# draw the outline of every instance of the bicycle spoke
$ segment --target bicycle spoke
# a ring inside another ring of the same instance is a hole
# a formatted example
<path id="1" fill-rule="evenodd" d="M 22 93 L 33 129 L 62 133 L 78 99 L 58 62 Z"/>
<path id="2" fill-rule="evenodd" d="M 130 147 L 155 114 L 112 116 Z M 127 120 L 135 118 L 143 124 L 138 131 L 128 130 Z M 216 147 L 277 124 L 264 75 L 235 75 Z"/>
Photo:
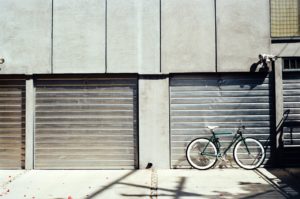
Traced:
<path id="1" fill-rule="evenodd" d="M 216 161 L 216 149 L 214 145 L 206 139 L 200 138 L 191 142 L 187 148 L 187 154 L 186 152 L 187 159 L 191 166 L 197 169 L 207 169 L 213 166 Z"/>
<path id="2" fill-rule="evenodd" d="M 236 161 L 238 165 L 246 169 L 252 169 L 256 168 L 262 164 L 265 157 L 265 154 L 264 149 L 260 142 L 252 138 L 246 138 L 244 141 L 242 140 L 237 143 L 234 150 L 234 156 Z"/>

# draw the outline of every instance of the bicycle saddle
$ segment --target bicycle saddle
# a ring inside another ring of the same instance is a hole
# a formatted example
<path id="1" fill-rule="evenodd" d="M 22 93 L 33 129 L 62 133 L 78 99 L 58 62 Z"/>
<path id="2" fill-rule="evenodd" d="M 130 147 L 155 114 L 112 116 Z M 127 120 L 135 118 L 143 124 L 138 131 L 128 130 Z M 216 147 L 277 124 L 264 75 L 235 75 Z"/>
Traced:
<path id="1" fill-rule="evenodd" d="M 218 126 L 207 126 L 208 129 L 213 130 L 216 128 L 220 127 Z"/>

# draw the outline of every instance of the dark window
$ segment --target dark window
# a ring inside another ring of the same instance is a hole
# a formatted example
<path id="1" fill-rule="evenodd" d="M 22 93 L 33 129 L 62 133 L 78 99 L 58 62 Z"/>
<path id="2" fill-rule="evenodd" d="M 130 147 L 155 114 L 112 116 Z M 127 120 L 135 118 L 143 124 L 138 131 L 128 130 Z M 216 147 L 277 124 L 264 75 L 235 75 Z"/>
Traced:
<path id="1" fill-rule="evenodd" d="M 271 0 L 271 36 L 274 37 L 296 37 L 300 36 L 300 25 L 299 27 L 300 16 L 299 12 L 300 8 L 300 0 Z"/>
<path id="2" fill-rule="evenodd" d="M 300 72 L 300 57 L 286 57 L 288 58 L 283 58 L 283 70 L 288 71 L 299 70 Z"/>

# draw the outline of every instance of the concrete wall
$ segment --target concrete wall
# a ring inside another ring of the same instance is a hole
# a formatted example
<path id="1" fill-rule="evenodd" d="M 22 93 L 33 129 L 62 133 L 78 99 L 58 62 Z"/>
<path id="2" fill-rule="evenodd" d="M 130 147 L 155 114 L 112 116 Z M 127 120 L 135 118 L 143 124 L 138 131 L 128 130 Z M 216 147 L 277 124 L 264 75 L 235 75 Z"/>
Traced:
<path id="1" fill-rule="evenodd" d="M 107 73 L 129 73 L 152 74 L 156 74 L 160 72 L 160 20 L 160 0 L 109 0 L 107 6 Z"/>
<path id="2" fill-rule="evenodd" d="M 214 0 L 185 0 L 187 1 L 179 0 L 163 0 L 161 10 L 162 19 L 161 30 L 161 49 L 162 71 L 163 73 L 186 72 L 215 72 L 216 65 L 215 60 L 215 17 Z"/>
<path id="3" fill-rule="evenodd" d="M 272 44 L 271 46 L 271 50 L 272 54 L 283 57 L 300 56 L 300 43 L 279 43 L 275 44 Z"/>
<path id="4" fill-rule="evenodd" d="M 151 78 L 143 78 L 139 79 L 139 167 L 142 169 L 146 168 L 147 164 L 152 163 L 154 168 L 166 169 L 170 168 L 169 143 L 169 78 L 163 78 L 159 79 L 149 77 Z"/>
<path id="5" fill-rule="evenodd" d="M 71 3 L 65 0 L 58 1 L 46 0 L 29 0 L 25 2 L 18 0 L 0 0 L 0 25 L 3 30 L 0 36 L 0 57 L 5 57 L 5 64 L 0 65 L 1 69 L 0 73 L 11 74 L 51 73 L 51 69 L 56 73 L 128 73 L 153 74 L 187 72 L 230 72 L 249 71 L 251 64 L 258 61 L 258 53 L 270 53 L 270 33 L 269 0 L 228 0 L 224 1 L 204 0 L 95 0 L 88 1 L 82 0 Z M 52 14 L 52 2 L 53 4 L 53 17 Z M 51 38 L 53 30 L 53 41 Z M 53 61 L 51 56 L 53 50 Z"/>
<path id="6" fill-rule="evenodd" d="M 26 125 L 25 123 L 26 128 L 25 133 L 25 169 L 33 169 L 33 164 L 34 160 L 33 156 L 34 152 L 34 122 L 35 102 L 35 94 L 34 83 L 33 79 L 27 79 L 26 82 L 26 108 L 25 112 L 26 114 L 25 119 Z"/>
<path id="7" fill-rule="evenodd" d="M 53 73 L 105 73 L 105 0 L 78 0 L 70 2 L 69 0 L 60 0 L 54 1 L 53 8 Z"/>
<path id="8" fill-rule="evenodd" d="M 261 53 L 269 53 L 270 49 L 270 43 L 269 0 L 227 0 L 225 1 L 217 1 L 217 35 L 218 69 L 217 67 L 218 72 L 249 72 L 252 64 L 258 61 L 258 55 Z"/>
<path id="9" fill-rule="evenodd" d="M 275 114 L 276 134 L 271 136 L 275 136 L 275 146 L 276 152 L 275 159 L 277 164 L 279 165 L 283 164 L 279 161 L 282 160 L 282 150 L 281 152 L 282 142 L 282 126 L 284 112 L 283 97 L 283 90 L 282 65 L 282 61 L 283 60 L 279 59 L 275 62 L 274 67 L 274 74 L 275 82 L 274 80 L 275 92 Z"/>
<path id="10" fill-rule="evenodd" d="M 50 73 L 51 71 L 51 0 L 29 0 L 25 1 L 19 0 L 0 0 L 0 25 L 1 29 L 0 38 L 0 58 L 5 58 L 5 63 L 0 65 L 0 74 L 21 74 L 44 73 Z"/>

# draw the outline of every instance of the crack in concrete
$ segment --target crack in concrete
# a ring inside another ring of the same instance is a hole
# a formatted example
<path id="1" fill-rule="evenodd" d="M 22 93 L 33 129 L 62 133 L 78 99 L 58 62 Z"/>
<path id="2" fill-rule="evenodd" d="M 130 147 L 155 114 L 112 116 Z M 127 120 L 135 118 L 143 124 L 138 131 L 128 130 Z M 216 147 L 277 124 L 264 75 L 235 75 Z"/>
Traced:
<path id="1" fill-rule="evenodd" d="M 158 189 L 158 178 L 157 171 L 154 169 L 152 169 L 151 172 L 151 178 L 150 193 L 150 199 L 157 199 L 158 195 L 157 191 Z"/>
<path id="2" fill-rule="evenodd" d="M 0 186 L 2 190 L 2 192 L 0 192 L 0 196 L 2 196 L 7 194 L 11 191 L 6 187 L 10 184 L 22 176 L 29 171 L 27 170 L 25 170 L 23 171 L 18 174 L 12 177 L 10 176 L 7 177 L 9 178 L 8 181 L 7 181 L 0 185 Z"/>

